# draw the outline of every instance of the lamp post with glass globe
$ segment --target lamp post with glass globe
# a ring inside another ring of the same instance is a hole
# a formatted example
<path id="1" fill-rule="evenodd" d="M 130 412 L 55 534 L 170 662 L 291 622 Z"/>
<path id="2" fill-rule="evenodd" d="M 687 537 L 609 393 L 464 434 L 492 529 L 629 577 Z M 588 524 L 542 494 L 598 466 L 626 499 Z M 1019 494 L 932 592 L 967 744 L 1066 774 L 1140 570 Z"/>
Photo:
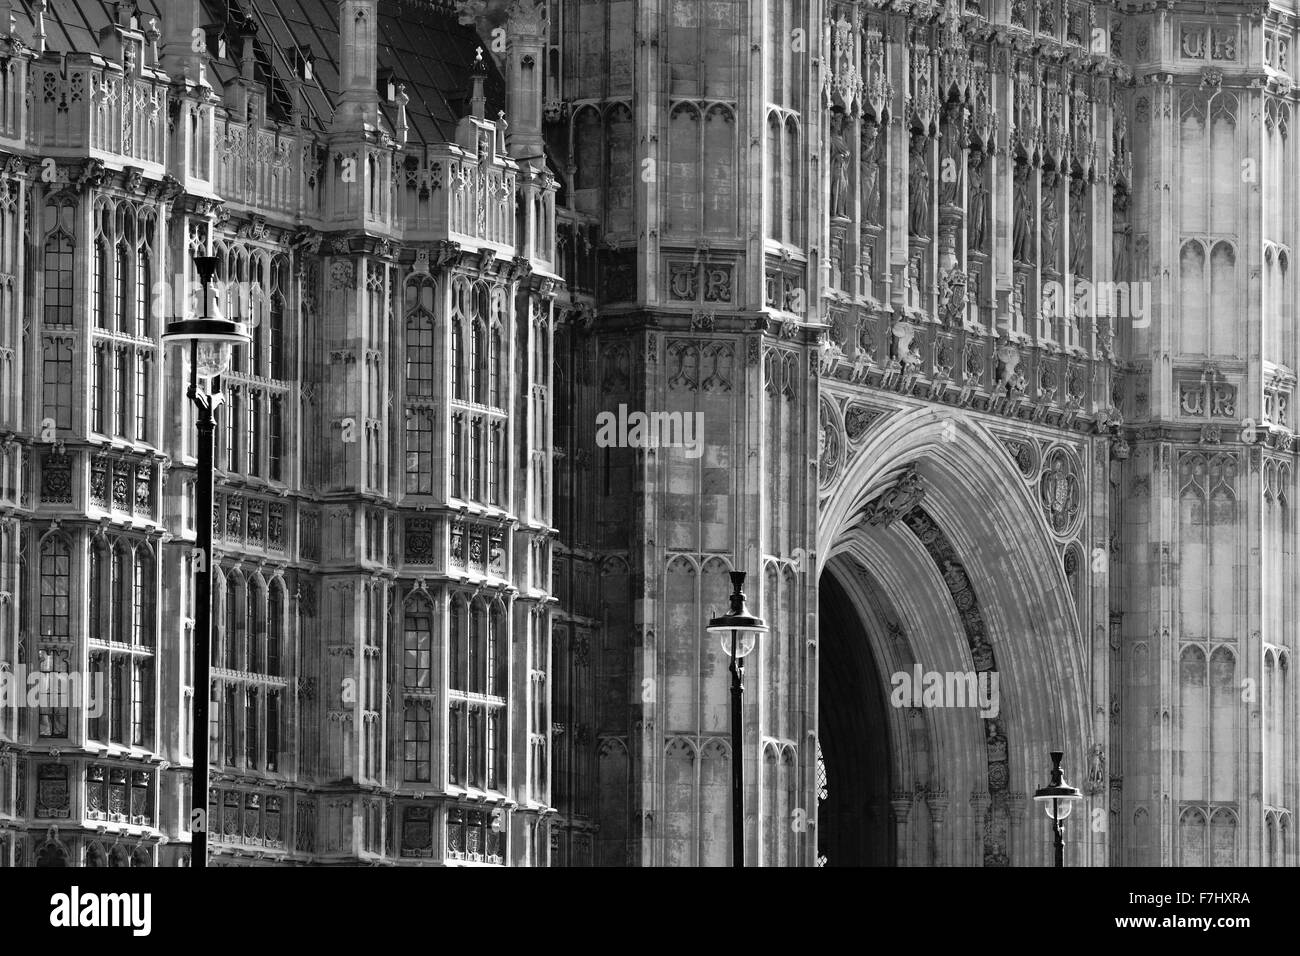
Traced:
<path id="1" fill-rule="evenodd" d="M 742 714 L 744 657 L 753 650 L 759 634 L 768 631 L 765 622 L 749 613 L 742 589 L 747 573 L 732 571 L 730 576 L 733 587 L 728 614 L 710 619 L 707 632 L 720 634 L 722 647 L 730 659 L 731 689 L 732 786 L 733 866 L 744 867 L 743 786 L 743 735 Z"/>
<path id="2" fill-rule="evenodd" d="M 208 289 L 219 259 L 214 256 L 194 256 L 193 261 L 202 286 L 202 317 L 170 321 L 162 338 L 164 343 L 189 344 L 190 350 L 188 397 L 198 411 L 197 483 L 195 509 L 196 546 L 194 584 L 195 623 L 192 740 L 193 762 L 191 777 L 191 867 L 207 867 L 208 803 L 210 660 L 212 616 L 212 553 L 215 413 L 222 401 L 220 375 L 229 368 L 233 346 L 249 344 L 251 339 L 244 324 L 208 314 Z"/>
<path id="3" fill-rule="evenodd" d="M 1060 764 L 1064 752 L 1054 751 L 1049 753 L 1054 765 L 1050 784 L 1036 791 L 1034 799 L 1043 804 L 1045 811 L 1053 823 L 1055 854 L 1055 867 L 1060 868 L 1064 866 L 1064 820 L 1069 816 L 1074 802 L 1081 799 L 1081 792 L 1076 788 L 1066 784 Z"/>

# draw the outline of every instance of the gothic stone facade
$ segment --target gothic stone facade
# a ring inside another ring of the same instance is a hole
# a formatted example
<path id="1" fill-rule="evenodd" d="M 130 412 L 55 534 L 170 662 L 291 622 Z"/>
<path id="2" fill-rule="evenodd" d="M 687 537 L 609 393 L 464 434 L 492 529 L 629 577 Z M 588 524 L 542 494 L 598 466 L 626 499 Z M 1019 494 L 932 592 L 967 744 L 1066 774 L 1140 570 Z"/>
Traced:
<path id="1" fill-rule="evenodd" d="M 216 862 L 713 866 L 730 860 L 730 761 L 745 763 L 747 859 L 765 865 L 1040 865 L 1050 861 L 1050 830 L 1030 799 L 1057 748 L 1085 798 L 1067 829 L 1069 865 L 1295 864 L 1296 721 L 1287 622 L 1297 614 L 1290 400 L 1295 381 L 1291 13 L 1267 2 L 1135 5 L 1051 0 L 402 0 L 303 3 L 317 33 L 268 0 L 249 0 L 226 22 L 226 4 L 123 5 L 95 37 L 16 1 L 0 81 L 3 468 L 0 532 L 0 662 L 84 676 L 83 696 L 0 712 L 0 864 L 169 865 L 185 862 L 194 459 L 184 357 L 158 340 L 173 297 L 151 295 L 159 278 L 193 294 L 189 255 L 210 249 L 223 260 L 216 293 L 225 311 L 257 319 L 255 340 L 229 376 L 219 438 L 217 635 L 213 650 L 213 854 Z M 744 726 L 732 740 L 725 654 L 703 627 L 725 601 L 733 568 L 771 628 L 747 663 Z M 890 701 L 895 673 L 997 674 L 997 713 Z M 698 448 L 598 441 L 597 417 L 624 408 L 699 421 Z"/>

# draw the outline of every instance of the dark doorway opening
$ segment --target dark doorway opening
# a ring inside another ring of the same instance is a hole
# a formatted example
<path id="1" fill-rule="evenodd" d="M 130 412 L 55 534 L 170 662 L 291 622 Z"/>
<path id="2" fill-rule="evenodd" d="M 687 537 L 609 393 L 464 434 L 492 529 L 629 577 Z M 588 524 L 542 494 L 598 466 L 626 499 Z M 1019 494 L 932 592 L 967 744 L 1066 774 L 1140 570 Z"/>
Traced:
<path id="1" fill-rule="evenodd" d="M 819 744 L 818 781 L 820 794 L 825 794 L 819 805 L 817 833 L 819 866 L 891 866 L 897 863 L 889 803 L 891 790 L 887 683 L 876 665 L 865 627 L 834 571 L 828 569 L 821 577 L 819 592 Z"/>

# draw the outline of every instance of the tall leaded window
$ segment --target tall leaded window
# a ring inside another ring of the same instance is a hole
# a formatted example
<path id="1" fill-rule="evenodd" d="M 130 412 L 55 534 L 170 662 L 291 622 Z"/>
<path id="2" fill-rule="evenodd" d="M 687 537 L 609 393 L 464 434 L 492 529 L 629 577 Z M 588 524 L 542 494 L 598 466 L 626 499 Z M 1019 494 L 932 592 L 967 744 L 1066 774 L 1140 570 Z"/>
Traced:
<path id="1" fill-rule="evenodd" d="M 247 474 L 254 476 L 261 476 L 261 458 L 263 397 L 260 390 L 251 390 L 249 397 L 247 456 Z"/>
<path id="2" fill-rule="evenodd" d="M 133 660 L 132 665 L 131 724 L 131 742 L 133 746 L 144 747 L 151 743 L 153 731 L 152 722 L 152 660 L 142 658 Z"/>
<path id="3" fill-rule="evenodd" d="M 485 377 L 481 373 L 485 350 L 483 345 L 484 337 L 484 330 L 482 322 L 476 317 L 471 323 L 471 331 L 469 343 L 469 355 L 467 365 L 467 372 L 469 379 L 467 390 L 469 400 L 481 403 L 486 399 L 484 393 Z"/>
<path id="4" fill-rule="evenodd" d="M 124 334 L 131 331 L 130 320 L 130 307 L 133 301 L 131 293 L 131 284 L 132 274 L 130 262 L 130 254 L 127 235 L 122 234 L 115 249 L 114 272 L 116 331 Z M 120 229 L 132 221 L 124 211 L 119 211 Z"/>
<path id="5" fill-rule="evenodd" d="M 282 397 L 274 394 L 270 399 L 270 410 L 268 420 L 268 477 L 273 481 L 283 481 L 283 424 Z"/>
<path id="6" fill-rule="evenodd" d="M 104 546 L 98 541 L 92 540 L 89 550 L 88 565 L 88 636 L 92 639 L 102 639 L 103 614 L 106 607 L 106 590 L 104 577 L 106 569 L 103 557 Z"/>
<path id="7" fill-rule="evenodd" d="M 406 430 L 406 494 L 431 494 L 433 481 L 434 411 L 427 408 L 407 409 Z"/>
<path id="8" fill-rule="evenodd" d="M 128 611 L 129 607 L 128 600 L 131 584 L 131 559 L 124 543 L 120 542 L 112 549 L 111 578 L 111 606 L 109 610 L 109 640 L 114 643 L 127 643 L 127 633 L 124 627 L 124 622 L 129 619 Z"/>
<path id="9" fill-rule="evenodd" d="M 145 353 L 141 352 L 136 355 L 135 366 L 135 440 L 141 442 L 146 441 L 149 422 L 150 401 L 149 378 L 149 358 Z"/>
<path id="10" fill-rule="evenodd" d="M 448 708 L 448 780 L 450 784 L 463 785 L 465 781 L 465 755 L 464 751 L 465 731 L 464 727 L 466 704 L 460 700 L 453 699 Z"/>
<path id="11" fill-rule="evenodd" d="M 92 379 L 92 430 L 105 435 L 106 423 L 105 411 L 106 389 L 106 371 L 105 367 L 107 359 L 105 347 L 96 345 L 93 354 Z"/>
<path id="12" fill-rule="evenodd" d="M 271 676 L 281 676 L 281 660 L 283 636 L 284 610 L 282 588 L 277 584 L 272 584 L 268 595 L 266 673 Z M 268 730 L 271 725 L 268 718 Z"/>
<path id="13" fill-rule="evenodd" d="M 494 603 L 488 619 L 487 694 L 491 696 L 506 697 L 509 655 L 504 610 L 500 603 Z"/>
<path id="14" fill-rule="evenodd" d="M 135 548 L 133 591 L 133 605 L 134 609 L 132 638 L 132 645 L 141 648 L 153 648 L 155 644 L 154 630 L 155 618 L 155 580 L 153 559 L 144 543 Z"/>
<path id="15" fill-rule="evenodd" d="M 474 285 L 472 295 L 473 308 L 471 353 L 469 367 L 471 378 L 469 391 L 471 400 L 480 404 L 488 404 L 488 384 L 489 375 L 487 367 L 490 359 L 488 352 L 487 326 L 490 314 L 491 293 L 486 285 L 480 282 Z"/>
<path id="16" fill-rule="evenodd" d="M 434 323 L 432 314 L 421 309 L 411 313 L 406 319 L 406 370 L 407 392 L 409 396 L 433 396 L 435 384 L 434 377 Z"/>
<path id="17" fill-rule="evenodd" d="M 483 733 L 484 709 L 478 706 L 470 706 L 468 710 L 468 786 L 482 788 L 484 785 L 483 748 L 485 743 Z"/>
<path id="18" fill-rule="evenodd" d="M 150 748 L 154 746 L 156 613 L 157 563 L 148 543 L 141 541 L 131 544 L 124 538 L 111 543 L 102 535 L 90 541 L 87 639 L 90 644 L 91 696 L 89 732 L 92 739 L 127 745 Z"/>
<path id="19" fill-rule="evenodd" d="M 152 222 L 146 219 L 141 221 L 139 229 L 139 242 L 135 252 L 135 294 L 134 301 L 135 335 L 142 338 L 147 337 L 151 334 L 150 313 L 150 299 L 152 287 L 152 270 L 151 259 L 152 253 L 149 234 Z"/>
<path id="20" fill-rule="evenodd" d="M 472 420 L 471 427 L 471 456 L 470 460 L 471 474 L 471 499 L 478 502 L 482 502 L 484 497 L 483 490 L 483 481 L 485 468 L 484 455 L 484 422 L 477 417 Z"/>
<path id="21" fill-rule="evenodd" d="M 468 669 L 469 689 L 476 693 L 486 693 L 486 683 L 485 661 L 486 653 L 486 614 L 481 600 L 470 605 L 470 631 L 468 645 Z"/>
<path id="22" fill-rule="evenodd" d="M 241 608 L 240 592 L 235 577 L 227 577 L 226 588 L 225 644 L 225 667 L 232 670 L 239 669 L 238 651 L 242 633 L 239 619 Z"/>
<path id="23" fill-rule="evenodd" d="M 238 692 L 237 687 L 229 683 L 225 688 L 225 706 L 223 716 L 223 723 L 225 730 L 224 762 L 228 766 L 237 766 L 238 758 L 238 729 L 239 725 Z"/>
<path id="24" fill-rule="evenodd" d="M 113 434 L 118 437 L 126 437 L 130 373 L 130 363 L 124 346 L 119 345 L 112 348 L 113 362 L 113 384 L 114 392 L 113 415 Z"/>
<path id="25" fill-rule="evenodd" d="M 126 730 L 129 715 L 127 709 L 129 698 L 127 693 L 128 679 L 126 674 L 127 658 L 122 655 L 112 655 L 110 666 L 109 697 L 110 723 L 110 742 L 122 744 L 127 743 Z"/>
<path id="26" fill-rule="evenodd" d="M 503 383 L 505 375 L 505 357 L 500 326 L 495 326 L 492 331 L 491 345 L 490 385 L 488 403 L 495 408 L 501 408 L 503 403 L 502 394 Z"/>
<path id="27" fill-rule="evenodd" d="M 246 689 L 245 710 L 245 754 L 246 768 L 256 768 L 257 763 L 259 742 L 258 711 L 258 694 L 256 688 L 250 687 Z"/>
<path id="28" fill-rule="evenodd" d="M 263 633 L 261 608 L 262 592 L 261 586 L 254 581 L 250 581 L 245 590 L 246 600 L 245 622 L 245 670 L 252 672 L 260 672 L 262 668 L 261 644 Z"/>
<path id="29" fill-rule="evenodd" d="M 278 768 L 278 759 L 280 747 L 280 696 L 278 690 L 271 690 L 267 692 L 266 705 L 266 721 L 265 770 L 269 772 L 276 772 Z"/>
<path id="30" fill-rule="evenodd" d="M 57 429 L 70 429 L 72 424 L 73 347 L 71 338 L 47 337 L 44 347 L 42 374 L 42 398 L 43 416 L 53 421 Z"/>
<path id="31" fill-rule="evenodd" d="M 271 296 L 270 305 L 269 342 L 269 376 L 274 380 L 281 380 L 285 378 L 284 331 L 285 298 L 278 290 Z"/>
<path id="32" fill-rule="evenodd" d="M 458 315 L 453 315 L 451 326 L 451 357 L 450 364 L 452 376 L 452 391 L 455 399 L 465 400 L 465 378 L 462 367 L 463 339 L 463 329 L 461 320 Z"/>
<path id="33" fill-rule="evenodd" d="M 452 690 L 464 691 L 469 689 L 466 679 L 465 665 L 466 657 L 464 643 L 466 624 L 467 606 L 463 598 L 454 595 L 450 600 L 449 619 L 449 685 Z"/>
<path id="34" fill-rule="evenodd" d="M 91 716 L 89 721 L 88 732 L 91 739 L 106 742 L 109 738 L 108 691 L 109 687 L 107 659 L 108 653 L 101 651 L 90 654 L 90 696 L 89 711 Z M 92 639 L 99 635 L 92 634 Z"/>
<path id="35" fill-rule="evenodd" d="M 403 715 L 403 769 L 404 779 L 408 782 L 430 782 L 432 761 L 431 718 L 432 714 L 428 702 L 424 700 L 407 701 Z"/>
<path id="36" fill-rule="evenodd" d="M 402 684 L 404 698 L 403 711 L 403 779 L 412 782 L 431 782 L 432 750 L 431 731 L 433 694 L 432 677 L 433 669 L 432 606 L 424 595 L 418 593 L 411 596 L 402 614 L 403 634 Z M 382 690 L 376 672 L 367 681 L 367 707 L 379 710 Z M 373 610 L 366 616 L 374 621 Z"/>
<path id="37" fill-rule="evenodd" d="M 405 615 L 403 675 L 405 688 L 421 690 L 432 689 L 432 617 L 428 604 L 422 601 L 411 606 Z"/>
<path id="38" fill-rule="evenodd" d="M 464 428 L 462 415 L 455 413 L 452 417 L 451 428 L 451 469 L 451 493 L 453 497 L 463 498 L 465 496 L 464 483 L 463 436 Z"/>
<path id="39" fill-rule="evenodd" d="M 66 640 L 70 638 L 69 621 L 70 550 L 68 542 L 61 536 L 55 535 L 47 538 L 41 545 L 40 560 L 40 633 L 43 638 Z"/>
<path id="40" fill-rule="evenodd" d="M 211 697 L 209 703 L 209 752 L 210 758 L 220 753 L 221 730 L 224 716 L 223 709 L 224 694 L 222 690 L 222 682 L 214 680 L 211 684 Z"/>
<path id="41" fill-rule="evenodd" d="M 43 282 L 44 294 L 43 319 L 45 326 L 72 326 L 74 319 L 73 301 L 74 271 L 75 206 L 71 204 L 51 203 L 46 205 L 46 223 L 50 230 L 44 243 Z"/>
<path id="42" fill-rule="evenodd" d="M 68 722 L 71 700 L 69 683 L 70 671 L 69 665 L 70 651 L 65 648 L 51 648 L 41 647 L 37 654 L 42 687 L 38 708 L 38 735 L 43 738 L 62 738 L 68 736 Z"/>
<path id="43" fill-rule="evenodd" d="M 109 270 L 109 244 L 102 231 L 95 241 L 94 260 L 94 287 L 92 307 L 94 321 L 96 328 L 106 331 L 110 329 L 109 317 L 111 310 L 111 303 L 108 284 Z"/>
<path id="44" fill-rule="evenodd" d="M 229 408 L 227 413 L 226 436 L 226 470 L 233 473 L 238 471 L 241 464 L 241 444 L 243 424 L 243 405 L 240 389 L 232 386 L 229 391 Z"/>
<path id="45" fill-rule="evenodd" d="M 265 374 L 263 367 L 263 358 L 265 353 L 264 344 L 264 329 L 260 322 L 250 328 L 251 343 L 249 347 L 250 355 L 249 374 L 256 376 L 261 376 Z"/>
<path id="46" fill-rule="evenodd" d="M 503 425 L 499 422 L 494 422 L 491 427 L 491 433 L 488 454 L 487 470 L 488 474 L 488 495 L 489 503 L 493 505 L 502 505 L 501 486 L 501 474 L 503 467 Z"/>

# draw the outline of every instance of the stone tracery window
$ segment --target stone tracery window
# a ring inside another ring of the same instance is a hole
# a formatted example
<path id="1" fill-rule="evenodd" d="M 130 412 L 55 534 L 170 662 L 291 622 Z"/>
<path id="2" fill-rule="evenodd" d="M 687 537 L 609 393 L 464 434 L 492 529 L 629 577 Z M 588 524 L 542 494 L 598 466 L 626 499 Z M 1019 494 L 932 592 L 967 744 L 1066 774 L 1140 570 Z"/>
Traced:
<path id="1" fill-rule="evenodd" d="M 76 232 L 75 222 L 76 208 L 73 202 L 51 201 L 45 207 L 47 233 L 43 248 L 44 292 L 43 322 L 47 326 L 72 326 L 74 321 L 74 239 Z"/>
<path id="2" fill-rule="evenodd" d="M 449 724 L 447 764 L 449 784 L 498 791 L 503 789 L 506 781 L 507 731 L 507 685 L 509 642 L 504 605 L 499 602 L 489 604 L 482 599 L 467 600 L 463 595 L 453 594 L 449 608 L 449 662 L 447 719 Z"/>

